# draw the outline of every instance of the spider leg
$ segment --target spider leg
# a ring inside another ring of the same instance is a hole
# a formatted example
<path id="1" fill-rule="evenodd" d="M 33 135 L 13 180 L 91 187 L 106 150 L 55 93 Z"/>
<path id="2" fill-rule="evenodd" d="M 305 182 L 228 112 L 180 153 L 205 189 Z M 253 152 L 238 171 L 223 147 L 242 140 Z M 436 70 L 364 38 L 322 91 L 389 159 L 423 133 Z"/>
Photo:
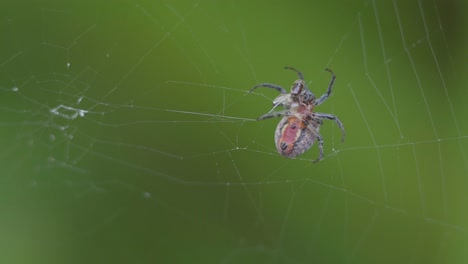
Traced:
<path id="1" fill-rule="evenodd" d="M 330 81 L 327 92 L 324 94 L 313 103 L 317 106 L 321 104 L 328 98 L 331 93 L 334 82 L 336 78 L 336 76 L 333 72 L 333 71 L 327 68 L 328 69 L 324 69 L 332 74 L 332 76 L 331 81 Z"/>
<path id="2" fill-rule="evenodd" d="M 284 68 L 284 69 L 288 69 L 296 72 L 301 80 L 304 80 L 303 75 L 300 71 L 292 67 L 287 66 L 285 67 Z"/>
<path id="3" fill-rule="evenodd" d="M 260 87 L 265 87 L 274 89 L 278 91 L 282 94 L 286 94 L 286 90 L 280 86 L 278 85 L 267 83 L 260 83 L 252 88 L 249 92 L 250 93 L 251 93 L 256 89 Z"/>
<path id="4" fill-rule="evenodd" d="M 331 114 L 321 113 L 316 112 L 314 113 L 315 117 L 331 120 L 334 120 L 337 124 L 340 129 L 341 129 L 342 135 L 341 142 L 345 142 L 344 141 L 346 135 L 342 122 L 335 116 Z"/>
<path id="5" fill-rule="evenodd" d="M 314 159 L 313 163 L 316 163 L 322 160 L 324 155 L 323 146 L 323 139 L 322 137 L 316 128 L 311 123 L 307 122 L 306 123 L 307 127 L 314 135 L 317 139 L 319 151 L 319 156 L 315 161 Z"/>
<path id="6" fill-rule="evenodd" d="M 257 118 L 257 121 L 266 119 L 271 118 L 275 118 L 288 115 L 290 114 L 289 110 L 283 110 L 285 111 L 280 111 L 268 113 Z"/>

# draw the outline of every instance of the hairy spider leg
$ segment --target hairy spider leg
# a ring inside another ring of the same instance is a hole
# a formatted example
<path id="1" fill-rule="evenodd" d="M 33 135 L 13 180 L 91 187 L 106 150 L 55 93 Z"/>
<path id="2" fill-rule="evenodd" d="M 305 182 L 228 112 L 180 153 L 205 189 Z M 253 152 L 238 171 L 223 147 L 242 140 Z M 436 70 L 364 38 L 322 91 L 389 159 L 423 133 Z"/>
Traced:
<path id="1" fill-rule="evenodd" d="M 268 113 L 257 118 L 257 121 L 266 119 L 271 118 L 276 118 L 278 117 L 290 115 L 290 111 L 289 110 L 285 110 L 283 111 L 278 111 L 270 113 Z"/>
<path id="2" fill-rule="evenodd" d="M 328 69 L 324 69 L 332 74 L 332 76 L 327 92 L 324 94 L 313 103 L 317 106 L 323 103 L 329 96 L 331 94 L 333 85 L 336 78 L 336 76 L 333 72 L 333 71 L 327 68 Z"/>
<path id="3" fill-rule="evenodd" d="M 314 112 L 314 114 L 316 117 L 330 120 L 334 120 L 336 122 L 342 133 L 342 136 L 341 141 L 343 144 L 346 134 L 344 127 L 341 121 L 335 116 L 331 114 L 322 113 L 316 112 Z"/>
<path id="4" fill-rule="evenodd" d="M 300 71 L 292 67 L 287 66 L 283 68 L 286 69 L 291 70 L 296 72 L 301 80 L 304 80 L 303 75 Z"/>
<path id="5" fill-rule="evenodd" d="M 324 154 L 323 147 L 323 139 L 319 132 L 317 130 L 311 123 L 307 122 L 304 123 L 306 124 L 308 129 L 312 132 L 317 139 L 319 151 L 319 156 L 315 161 L 314 159 L 313 163 L 316 163 L 323 159 Z"/>
<path id="6" fill-rule="evenodd" d="M 286 90 L 282 87 L 281 86 L 269 83 L 261 83 L 251 88 L 252 89 L 248 92 L 251 93 L 256 89 L 260 87 L 265 87 L 274 89 L 278 91 L 282 94 L 286 94 Z"/>

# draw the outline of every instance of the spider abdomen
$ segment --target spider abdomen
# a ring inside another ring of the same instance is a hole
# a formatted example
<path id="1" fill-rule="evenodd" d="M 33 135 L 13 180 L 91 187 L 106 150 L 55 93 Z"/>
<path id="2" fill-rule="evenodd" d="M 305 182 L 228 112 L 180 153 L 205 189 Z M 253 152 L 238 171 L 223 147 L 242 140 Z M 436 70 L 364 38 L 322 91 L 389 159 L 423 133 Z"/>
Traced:
<path id="1" fill-rule="evenodd" d="M 306 151 L 311 148 L 316 138 L 313 133 L 313 132 L 309 130 L 304 122 L 295 116 L 285 116 L 278 124 L 276 129 L 275 136 L 275 140 L 277 149 L 280 154 L 286 157 L 291 158 L 295 157 L 302 154 Z M 318 127 L 316 127 L 317 131 L 318 133 Z"/>

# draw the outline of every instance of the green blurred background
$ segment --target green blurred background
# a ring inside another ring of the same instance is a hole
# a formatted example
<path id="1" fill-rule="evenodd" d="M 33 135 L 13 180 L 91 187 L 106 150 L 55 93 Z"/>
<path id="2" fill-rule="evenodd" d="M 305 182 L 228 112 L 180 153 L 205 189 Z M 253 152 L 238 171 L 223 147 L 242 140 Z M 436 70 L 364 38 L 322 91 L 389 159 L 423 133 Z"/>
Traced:
<path id="1" fill-rule="evenodd" d="M 0 263 L 468 263 L 468 180 L 467 37 L 466 4 L 461 1 L 371 1 L 3 1 L 0 10 L 0 129 Z M 283 66 L 300 68 L 314 93 L 325 93 L 330 77 L 323 69 L 331 68 L 338 75 L 331 98 L 316 110 L 340 116 L 348 135 L 343 145 L 340 141 L 340 132 L 334 123 L 325 121 L 321 131 L 325 141 L 325 159 L 316 165 L 311 162 L 319 154 L 316 146 L 295 161 L 276 154 L 273 138 L 278 119 L 255 122 L 255 118 L 271 110 L 277 92 L 266 88 L 247 95 L 247 91 L 258 82 L 270 82 L 289 88 L 297 76 Z"/>

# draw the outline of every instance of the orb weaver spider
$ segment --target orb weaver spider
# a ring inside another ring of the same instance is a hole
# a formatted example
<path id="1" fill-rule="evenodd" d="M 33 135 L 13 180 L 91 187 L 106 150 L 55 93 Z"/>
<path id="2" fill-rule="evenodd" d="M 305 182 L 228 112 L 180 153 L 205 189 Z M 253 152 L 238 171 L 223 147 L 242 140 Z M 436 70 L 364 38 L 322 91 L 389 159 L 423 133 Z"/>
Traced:
<path id="1" fill-rule="evenodd" d="M 329 84 L 327 92 L 318 98 L 316 98 L 315 94 L 307 88 L 302 73 L 293 67 L 285 67 L 285 69 L 291 70 L 297 73 L 299 77 L 292 85 L 290 93 L 286 93 L 285 89 L 278 85 L 269 83 L 261 83 L 253 87 L 249 93 L 260 87 L 265 87 L 274 89 L 282 93 L 273 100 L 274 109 L 278 106 L 283 106 L 286 110 L 274 112 L 270 112 L 257 118 L 257 120 L 262 120 L 270 118 L 283 117 L 276 127 L 275 136 L 276 147 L 279 153 L 285 157 L 292 158 L 302 154 L 309 149 L 310 149 L 316 140 L 318 141 L 319 155 L 314 163 L 323 159 L 323 139 L 319 132 L 319 128 L 323 123 L 323 119 L 334 120 L 341 130 L 342 134 L 341 142 L 343 142 L 345 137 L 345 131 L 342 123 L 335 115 L 324 113 L 314 112 L 314 108 L 325 102 L 331 93 L 336 76 L 331 69 L 324 69 L 332 74 L 331 80 Z"/>

